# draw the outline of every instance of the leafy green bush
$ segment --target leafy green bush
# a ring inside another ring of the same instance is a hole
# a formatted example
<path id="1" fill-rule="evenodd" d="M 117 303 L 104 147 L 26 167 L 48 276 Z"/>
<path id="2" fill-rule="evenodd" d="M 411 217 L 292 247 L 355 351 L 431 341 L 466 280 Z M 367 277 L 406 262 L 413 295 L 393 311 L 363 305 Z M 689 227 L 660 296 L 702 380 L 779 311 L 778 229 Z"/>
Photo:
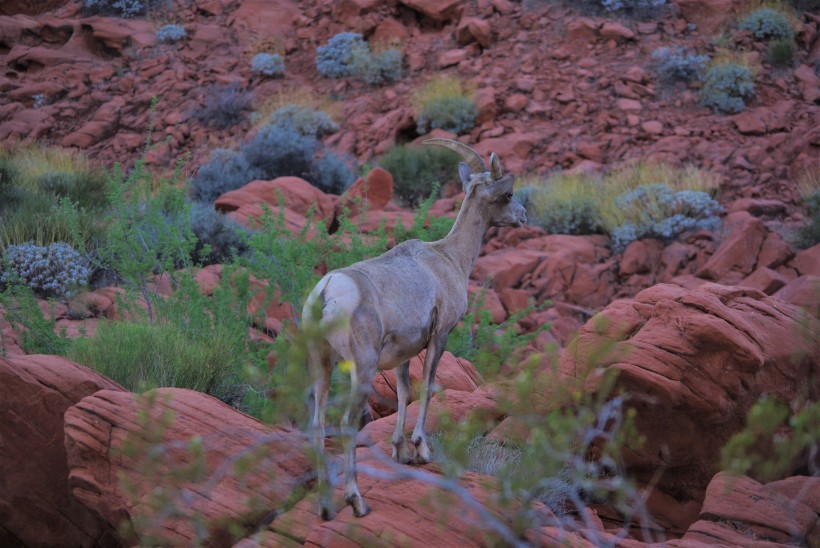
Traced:
<path id="1" fill-rule="evenodd" d="M 21 347 L 28 354 L 47 354 L 58 355 L 63 353 L 69 346 L 70 342 L 63 333 L 58 334 L 55 329 L 56 323 L 52 300 L 52 307 L 47 318 L 39 305 L 33 290 L 28 286 L 17 283 L 9 283 L 0 293 L 0 305 L 3 309 L 3 319 L 9 323 L 16 334 Z M 5 355 L 5 346 L 3 340 L 3 333 L 0 331 L 0 355 Z"/>
<path id="2" fill-rule="evenodd" d="M 372 85 L 398 81 L 402 76 L 402 56 L 400 51 L 396 49 L 388 49 L 374 54 L 360 34 L 345 32 L 336 35 L 330 39 L 326 45 L 317 48 L 316 65 L 320 74 L 332 78 L 357 77 Z"/>
<path id="3" fill-rule="evenodd" d="M 747 30 L 753 33 L 756 38 L 763 39 L 794 40 L 794 31 L 786 15 L 779 11 L 764 7 L 755 10 L 742 19 L 739 23 L 739 28 L 743 30 Z"/>
<path id="4" fill-rule="evenodd" d="M 459 157 L 451 151 L 425 146 L 419 147 L 404 145 L 399 145 L 392 148 L 383 156 L 379 160 L 379 165 L 393 175 L 395 195 L 405 204 L 410 207 L 416 207 L 426 198 L 431 195 L 434 183 L 443 184 L 452 180 L 456 173 Z"/>
<path id="5" fill-rule="evenodd" d="M 781 479 L 794 473 L 795 469 L 800 467 L 800 456 L 816 448 L 820 440 L 820 404 L 816 402 L 782 402 L 772 397 L 763 397 L 749 409 L 746 426 L 744 430 L 734 435 L 722 449 L 721 460 L 723 469 L 739 474 L 748 474 L 763 482 Z M 818 474 L 817 463 L 809 456 L 808 461 L 811 476 Z"/>
<path id="6" fill-rule="evenodd" d="M 724 113 L 736 113 L 744 110 L 746 100 L 754 96 L 755 92 L 753 72 L 747 67 L 735 64 L 722 64 L 711 67 L 706 76 L 701 95 L 701 101 L 703 105 L 711 108 L 717 112 Z"/>
<path id="7" fill-rule="evenodd" d="M 796 45 L 793 39 L 780 39 L 771 42 L 767 47 L 766 54 L 767 60 L 772 66 L 786 68 L 791 67 L 794 63 L 796 52 Z"/>
<path id="8" fill-rule="evenodd" d="M 445 75 L 434 78 L 413 92 L 412 101 L 417 122 L 417 129 L 420 134 L 426 133 L 430 130 L 438 128 L 458 134 L 468 130 L 475 126 L 477 114 L 477 107 L 471 93 L 465 90 L 459 79 Z"/>
<path id="9" fill-rule="evenodd" d="M 249 250 L 247 240 L 249 236 L 249 231 L 237 222 L 218 212 L 208 205 L 197 202 L 191 205 L 190 212 L 190 224 L 197 241 L 193 253 L 193 261 L 201 265 L 226 263 L 235 257 L 245 254 Z"/>
<path id="10" fill-rule="evenodd" d="M 808 248 L 820 243 L 820 189 L 804 198 L 807 216 L 807 220 L 803 227 L 798 231 L 797 240 L 797 245 L 801 248 Z"/>
<path id="11" fill-rule="evenodd" d="M 500 372 L 502 366 L 514 357 L 521 359 L 520 353 L 540 332 L 552 328 L 548 323 L 529 333 L 521 334 L 515 325 L 532 311 L 531 307 L 512 314 L 502 323 L 496 324 L 492 321 L 490 312 L 483 306 L 484 294 L 480 293 L 473 297 L 467 312 L 460 323 L 452 330 L 447 342 L 447 350 L 454 355 L 469 360 L 484 377 L 493 378 Z"/>

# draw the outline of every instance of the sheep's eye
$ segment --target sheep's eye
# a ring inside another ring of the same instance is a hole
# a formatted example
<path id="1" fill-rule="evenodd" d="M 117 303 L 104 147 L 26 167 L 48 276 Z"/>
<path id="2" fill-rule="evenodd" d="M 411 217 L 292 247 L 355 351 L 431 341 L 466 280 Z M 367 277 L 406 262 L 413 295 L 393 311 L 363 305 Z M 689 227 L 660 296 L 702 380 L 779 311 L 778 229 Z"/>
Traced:
<path id="1" fill-rule="evenodd" d="M 509 194 L 508 192 L 505 196 L 506 201 L 508 202 L 512 201 L 513 195 L 513 194 L 511 191 Z"/>

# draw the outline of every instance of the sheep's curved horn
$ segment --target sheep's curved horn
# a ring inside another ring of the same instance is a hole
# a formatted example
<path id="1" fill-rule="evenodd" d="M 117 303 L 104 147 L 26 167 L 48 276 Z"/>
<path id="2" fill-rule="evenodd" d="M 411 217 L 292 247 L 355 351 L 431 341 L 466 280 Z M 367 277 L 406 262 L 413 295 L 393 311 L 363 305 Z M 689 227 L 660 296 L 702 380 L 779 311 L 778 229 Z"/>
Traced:
<path id="1" fill-rule="evenodd" d="M 503 177 L 503 171 L 501 166 L 499 157 L 493 152 L 490 157 L 491 176 L 493 180 L 497 180 Z"/>
<path id="2" fill-rule="evenodd" d="M 474 150 L 468 146 L 460 142 L 454 140 L 443 138 L 434 138 L 423 141 L 423 144 L 443 147 L 457 153 L 463 159 L 470 169 L 471 173 L 475 174 L 480 173 L 487 172 L 488 170 L 486 165 L 479 154 Z"/>

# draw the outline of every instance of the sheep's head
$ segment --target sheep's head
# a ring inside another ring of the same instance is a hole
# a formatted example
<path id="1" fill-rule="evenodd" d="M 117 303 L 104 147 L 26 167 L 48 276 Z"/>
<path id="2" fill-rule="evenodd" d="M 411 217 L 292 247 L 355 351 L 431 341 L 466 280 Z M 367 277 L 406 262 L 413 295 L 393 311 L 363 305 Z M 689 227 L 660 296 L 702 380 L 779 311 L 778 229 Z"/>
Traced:
<path id="1" fill-rule="evenodd" d="M 459 173 L 465 193 L 465 201 L 476 201 L 485 211 L 484 217 L 488 219 L 490 226 L 523 226 L 527 220 L 526 211 L 522 205 L 513 199 L 514 176 L 510 174 L 504 175 L 498 156 L 493 152 L 490 157 L 490 168 L 489 170 L 480 155 L 467 145 L 450 139 L 436 138 L 425 140 L 424 144 L 444 147 L 457 153 L 463 160 L 459 166 Z"/>

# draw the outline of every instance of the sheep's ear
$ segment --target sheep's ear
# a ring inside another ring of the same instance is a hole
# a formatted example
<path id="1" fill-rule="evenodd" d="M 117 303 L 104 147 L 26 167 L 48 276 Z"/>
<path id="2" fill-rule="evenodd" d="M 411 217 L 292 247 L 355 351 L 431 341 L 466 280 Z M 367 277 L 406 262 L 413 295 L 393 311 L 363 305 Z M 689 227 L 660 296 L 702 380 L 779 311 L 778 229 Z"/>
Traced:
<path id="1" fill-rule="evenodd" d="M 459 175 L 461 179 L 463 189 L 466 195 L 468 193 L 471 185 L 472 177 L 472 173 L 468 165 L 463 162 L 459 162 Z"/>

